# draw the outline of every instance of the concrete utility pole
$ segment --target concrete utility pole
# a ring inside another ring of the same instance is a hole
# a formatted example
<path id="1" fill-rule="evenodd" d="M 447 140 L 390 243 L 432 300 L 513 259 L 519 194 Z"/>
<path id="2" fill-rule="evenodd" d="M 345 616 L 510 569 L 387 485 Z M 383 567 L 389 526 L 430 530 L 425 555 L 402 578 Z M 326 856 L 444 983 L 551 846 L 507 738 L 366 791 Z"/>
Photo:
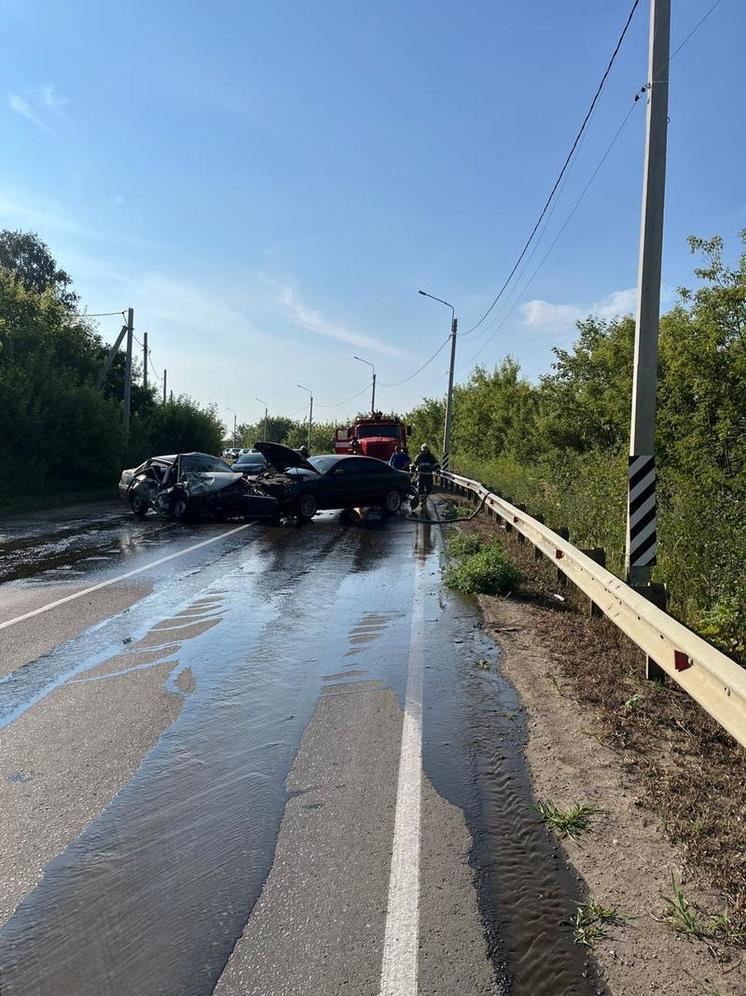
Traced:
<path id="1" fill-rule="evenodd" d="M 132 361 L 133 341 L 134 319 L 134 311 L 129 307 L 127 316 L 126 335 L 126 356 L 124 390 L 123 407 L 123 426 L 125 437 L 128 436 L 129 430 L 131 403 Z"/>
<path id="2" fill-rule="evenodd" d="M 452 312 L 451 335 L 451 343 L 448 388 L 445 418 L 443 453 L 441 466 L 444 471 L 448 471 L 449 467 L 450 447 L 453 401 L 453 384 L 455 364 L 457 329 L 457 319 L 453 305 L 420 289 L 419 294 L 434 300 L 447 306 Z"/>
<path id="3" fill-rule="evenodd" d="M 354 358 L 360 362 L 366 364 L 372 368 L 372 387 L 371 410 L 371 414 L 374 414 L 375 410 L 375 400 L 376 376 L 375 367 L 373 363 L 355 355 Z"/>
<path id="4" fill-rule="evenodd" d="M 309 393 L 310 398 L 310 402 L 308 426 L 308 441 L 307 446 L 310 455 L 311 449 L 312 416 L 313 414 L 313 395 L 311 389 L 299 384 L 296 386 Z"/>
<path id="5" fill-rule="evenodd" d="M 143 386 L 146 392 L 148 387 L 148 333 L 144 331 L 143 338 Z"/>
<path id="6" fill-rule="evenodd" d="M 646 140 L 638 279 L 637 319 L 635 341 L 630 444 L 626 559 L 628 581 L 632 584 L 647 585 L 656 559 L 656 504 L 655 427 L 657 396 L 657 364 L 668 117 L 668 73 L 670 30 L 670 0 L 651 0 L 649 44 L 649 96 L 646 119 Z"/>
<path id="7" fill-rule="evenodd" d="M 227 406 L 226 405 L 227 410 L 234 415 L 233 434 L 233 447 L 236 448 L 237 424 L 237 414 L 234 410 Z"/>
<path id="8" fill-rule="evenodd" d="M 164 368 L 163 375 L 163 403 L 164 407 L 166 405 L 167 391 L 167 369 Z"/>
<path id="9" fill-rule="evenodd" d="M 258 398 L 254 399 L 259 402 L 265 406 L 264 415 L 264 420 L 263 439 L 266 443 L 267 439 L 268 417 L 268 406 L 266 402 Z"/>

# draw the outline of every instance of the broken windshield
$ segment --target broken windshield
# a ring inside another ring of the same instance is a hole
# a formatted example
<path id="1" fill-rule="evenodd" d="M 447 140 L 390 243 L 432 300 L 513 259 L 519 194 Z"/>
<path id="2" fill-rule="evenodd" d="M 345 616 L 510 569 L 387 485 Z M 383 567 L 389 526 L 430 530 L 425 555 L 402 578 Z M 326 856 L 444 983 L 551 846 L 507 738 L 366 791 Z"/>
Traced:
<path id="1" fill-rule="evenodd" d="M 231 467 L 222 460 L 208 454 L 195 453 L 182 456 L 181 461 L 181 469 L 183 473 L 191 474 L 214 473 L 233 473 Z"/>

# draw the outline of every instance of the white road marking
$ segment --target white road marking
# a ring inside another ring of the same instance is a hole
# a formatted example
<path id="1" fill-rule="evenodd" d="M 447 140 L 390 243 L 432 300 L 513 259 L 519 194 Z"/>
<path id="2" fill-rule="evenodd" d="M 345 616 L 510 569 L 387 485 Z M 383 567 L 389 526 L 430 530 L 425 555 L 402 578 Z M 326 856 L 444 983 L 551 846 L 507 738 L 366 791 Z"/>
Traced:
<path id="1" fill-rule="evenodd" d="M 422 762 L 422 707 L 424 652 L 423 632 L 424 608 L 422 595 L 416 590 L 413 607 L 407 684 L 401 746 L 393 846 L 380 989 L 381 996 L 417 996 L 418 988 L 419 889 L 420 825 Z"/>
<path id="2" fill-rule="evenodd" d="M 0 623 L 0 630 L 7 628 L 44 613 L 50 610 L 88 595 L 119 582 L 129 579 L 146 571 L 178 558 L 243 531 L 254 525 L 254 522 L 249 522 L 169 555 L 158 559 L 140 567 L 44 605 L 14 618 Z"/>

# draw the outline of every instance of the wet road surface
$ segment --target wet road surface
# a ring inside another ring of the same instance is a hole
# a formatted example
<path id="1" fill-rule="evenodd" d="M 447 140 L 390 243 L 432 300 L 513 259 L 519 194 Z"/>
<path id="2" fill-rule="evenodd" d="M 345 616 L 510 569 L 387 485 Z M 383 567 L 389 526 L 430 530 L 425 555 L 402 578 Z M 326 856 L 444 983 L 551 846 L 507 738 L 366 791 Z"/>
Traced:
<path id="1" fill-rule="evenodd" d="M 591 993 L 567 927 L 573 888 L 555 847 L 536 821 L 521 755 L 523 716 L 513 690 L 500 676 L 498 649 L 485 637 L 473 606 L 441 588 L 441 530 L 397 518 L 350 525 L 327 513 L 305 527 L 172 526 L 157 519 L 139 523 L 108 505 L 75 523 L 17 521 L 0 530 L 0 626 L 0 654 L 6 665 L 0 684 L 0 843 L 2 850 L 0 989 L 3 994 L 454 993 Z M 107 586 L 31 616 L 50 603 L 103 583 Z M 493 663 L 488 672 L 474 666 L 482 658 Z"/>

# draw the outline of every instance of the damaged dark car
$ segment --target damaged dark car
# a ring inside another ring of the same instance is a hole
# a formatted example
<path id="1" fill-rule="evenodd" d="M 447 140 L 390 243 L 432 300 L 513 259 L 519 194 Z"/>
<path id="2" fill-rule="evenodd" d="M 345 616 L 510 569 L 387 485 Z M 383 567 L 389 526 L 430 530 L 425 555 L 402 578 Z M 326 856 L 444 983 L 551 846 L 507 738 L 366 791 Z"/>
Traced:
<path id="1" fill-rule="evenodd" d="M 231 518 L 254 519 L 275 519 L 278 511 L 278 502 L 252 486 L 241 473 L 236 473 L 221 459 L 205 453 L 194 452 L 151 457 L 135 469 L 123 470 L 119 484 L 119 495 L 125 499 L 136 517 L 143 518 L 151 511 L 164 514 L 177 521 L 199 518 L 208 518 L 220 520 Z"/>
<path id="2" fill-rule="evenodd" d="M 396 514 L 404 502 L 415 496 L 408 473 L 391 468 L 386 462 L 372 457 L 349 455 L 322 455 L 305 458 L 297 451 L 277 443 L 259 442 L 254 448 L 265 457 L 269 469 L 253 481 L 255 489 L 277 500 L 281 515 L 291 515 L 302 521 L 309 521 L 319 510 L 379 507 L 385 516 Z"/>

